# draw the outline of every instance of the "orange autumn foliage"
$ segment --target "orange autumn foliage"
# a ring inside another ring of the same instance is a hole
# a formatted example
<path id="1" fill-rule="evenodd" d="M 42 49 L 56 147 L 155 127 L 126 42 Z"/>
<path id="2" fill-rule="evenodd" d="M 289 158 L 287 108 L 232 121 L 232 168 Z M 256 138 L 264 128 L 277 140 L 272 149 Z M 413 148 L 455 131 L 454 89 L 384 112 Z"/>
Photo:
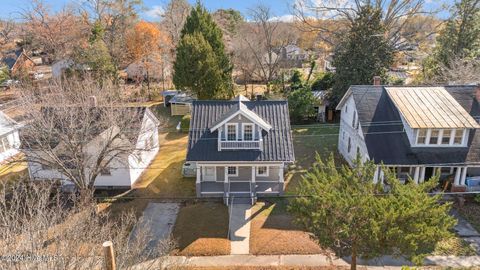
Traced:
<path id="1" fill-rule="evenodd" d="M 127 40 L 127 48 L 128 52 L 134 61 L 139 60 L 148 56 L 159 55 L 163 54 L 167 52 L 171 43 L 169 40 L 168 35 L 160 29 L 155 25 L 151 23 L 143 21 L 137 23 L 129 34 Z"/>

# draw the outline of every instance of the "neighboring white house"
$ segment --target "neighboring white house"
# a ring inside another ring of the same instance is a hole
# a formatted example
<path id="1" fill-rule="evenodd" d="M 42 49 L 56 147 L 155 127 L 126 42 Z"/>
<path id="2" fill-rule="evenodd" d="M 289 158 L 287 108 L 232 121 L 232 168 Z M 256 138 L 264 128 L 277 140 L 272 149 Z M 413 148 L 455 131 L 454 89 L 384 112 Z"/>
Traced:
<path id="1" fill-rule="evenodd" d="M 402 180 L 407 180 L 409 176 L 417 183 L 425 181 L 437 172 L 444 178 L 449 177 L 453 180 L 453 190 L 480 189 L 480 118 L 480 89 L 476 86 L 453 86 L 433 87 L 427 86 L 407 87 L 373 85 L 371 86 L 351 86 L 338 105 L 336 110 L 341 110 L 341 118 L 338 145 L 338 150 L 351 165 L 358 154 L 363 161 L 372 159 L 377 165 L 383 163 L 388 167 L 395 168 L 398 176 Z M 383 181 L 383 173 L 378 165 L 374 181 Z"/>
<path id="2" fill-rule="evenodd" d="M 255 202 L 257 196 L 275 196 L 283 193 L 284 185 L 284 171 L 287 165 L 295 161 L 289 120 L 288 105 L 287 101 L 250 101 L 242 95 L 231 101 L 194 101 L 192 107 L 192 114 L 190 126 L 188 150 L 186 160 L 191 166 L 196 168 L 196 192 L 198 197 L 223 197 L 226 203 L 246 202 L 251 203 Z"/>
<path id="3" fill-rule="evenodd" d="M 131 188 L 145 169 L 146 169 L 158 152 L 159 148 L 159 142 L 158 131 L 159 121 L 149 109 L 144 107 L 128 108 L 129 109 L 137 109 L 139 112 L 139 118 L 131 121 L 139 121 L 138 130 L 126 139 L 118 143 L 128 143 L 134 145 L 132 153 L 124 156 L 120 156 L 112 160 L 106 168 L 97 177 L 94 186 L 97 188 Z M 51 168 L 36 162 L 32 162 L 33 158 L 28 163 L 28 168 L 31 179 L 36 180 L 61 180 L 65 186 L 71 186 L 72 184 L 67 177 L 57 170 Z M 99 133 L 92 141 L 87 144 L 86 150 L 94 161 L 94 158 L 101 148 L 100 145 L 104 144 L 106 135 L 118 128 L 114 126 Z M 53 150 L 61 151 L 62 147 L 60 143 Z M 28 148 L 26 150 L 27 160 L 29 160 Z M 91 172 L 85 171 L 86 176 Z"/>
<path id="4" fill-rule="evenodd" d="M 0 111 L 0 164 L 6 162 L 10 158 L 20 153 L 18 149 L 20 145 L 19 133 L 18 131 L 19 127 L 18 123 Z"/>

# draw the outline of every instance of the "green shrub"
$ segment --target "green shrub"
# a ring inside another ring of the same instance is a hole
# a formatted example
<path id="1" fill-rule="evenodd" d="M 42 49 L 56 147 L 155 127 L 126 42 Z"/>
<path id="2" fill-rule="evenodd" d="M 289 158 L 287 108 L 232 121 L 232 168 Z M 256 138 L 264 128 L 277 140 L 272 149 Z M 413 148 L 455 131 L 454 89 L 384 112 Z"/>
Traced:
<path id="1" fill-rule="evenodd" d="M 188 132 L 189 130 L 190 120 L 191 116 L 188 114 L 186 115 L 184 115 L 181 120 L 180 128 L 182 132 Z"/>

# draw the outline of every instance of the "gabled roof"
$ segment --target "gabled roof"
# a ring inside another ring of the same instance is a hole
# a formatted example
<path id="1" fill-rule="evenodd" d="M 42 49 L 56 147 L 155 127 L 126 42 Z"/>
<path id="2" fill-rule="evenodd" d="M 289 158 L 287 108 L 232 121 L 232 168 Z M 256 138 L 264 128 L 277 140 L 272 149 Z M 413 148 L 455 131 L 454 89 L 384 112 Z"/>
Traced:
<path id="1" fill-rule="evenodd" d="M 7 53 L 7 54 L 2 60 L 7 66 L 10 71 L 14 66 L 21 55 L 24 54 L 26 58 L 31 60 L 25 53 L 23 49 L 18 49 Z"/>
<path id="2" fill-rule="evenodd" d="M 263 151 L 253 150 L 247 150 L 217 151 L 217 140 L 218 136 L 217 132 L 211 132 L 210 128 L 225 119 L 227 114 L 229 116 L 238 111 L 240 106 L 238 101 L 194 101 L 192 105 L 192 113 L 190 125 L 187 157 L 186 161 L 269 161 L 294 162 L 294 152 L 289 117 L 288 105 L 287 101 L 247 101 L 241 102 L 246 109 L 265 121 L 271 125 L 269 132 L 262 132 L 263 146 Z"/>
<path id="3" fill-rule="evenodd" d="M 450 94 L 444 87 L 385 87 L 386 91 L 400 113 L 411 128 L 480 128 L 480 126 L 473 118 Z"/>
<path id="4" fill-rule="evenodd" d="M 480 129 L 471 129 L 468 141 L 468 147 L 457 147 L 453 148 L 441 147 L 411 147 L 403 126 L 400 113 L 383 86 L 368 86 L 351 86 L 348 92 L 348 96 L 352 96 L 355 102 L 359 121 L 364 135 L 369 157 L 377 163 L 383 162 L 384 164 L 399 165 L 432 164 L 451 164 L 453 163 L 464 164 L 480 163 Z M 445 90 L 454 98 L 459 105 L 473 117 L 480 115 L 480 104 L 475 98 L 476 86 L 444 86 Z"/>
<path id="5" fill-rule="evenodd" d="M 227 122 L 232 119 L 236 116 L 240 114 L 258 125 L 264 130 L 268 132 L 272 127 L 269 123 L 268 123 L 261 117 L 254 112 L 249 109 L 244 103 L 246 101 L 242 101 L 242 98 L 239 96 L 237 100 L 234 101 L 235 105 L 231 107 L 230 111 L 226 113 L 215 122 L 214 122 L 210 128 L 211 133 L 216 130 L 222 126 Z"/>

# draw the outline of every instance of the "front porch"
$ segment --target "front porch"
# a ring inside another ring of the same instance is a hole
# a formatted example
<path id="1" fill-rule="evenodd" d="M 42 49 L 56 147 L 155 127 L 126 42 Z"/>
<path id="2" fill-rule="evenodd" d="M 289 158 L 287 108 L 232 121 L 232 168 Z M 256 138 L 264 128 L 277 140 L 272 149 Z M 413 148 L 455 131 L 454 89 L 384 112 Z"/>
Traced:
<path id="1" fill-rule="evenodd" d="M 402 166 L 387 166 L 386 167 L 394 170 L 399 180 L 403 183 L 405 183 L 411 179 L 414 183 L 422 183 L 435 175 L 439 175 L 439 181 L 450 181 L 455 189 L 459 187 L 461 189 L 465 189 L 469 191 L 476 191 L 480 190 L 480 166 L 426 166 L 422 165 L 412 166 Z M 375 183 L 379 182 L 384 183 L 384 174 L 379 165 L 375 173 L 374 180 Z"/>
<path id="2" fill-rule="evenodd" d="M 252 198 L 256 199 L 259 196 L 274 196 L 283 194 L 284 182 L 283 172 L 284 174 L 283 164 L 269 164 L 265 165 L 253 164 L 239 164 L 235 165 L 215 164 L 197 164 L 197 172 L 196 183 L 197 197 L 222 197 L 227 199 L 232 197 L 243 198 Z"/>

